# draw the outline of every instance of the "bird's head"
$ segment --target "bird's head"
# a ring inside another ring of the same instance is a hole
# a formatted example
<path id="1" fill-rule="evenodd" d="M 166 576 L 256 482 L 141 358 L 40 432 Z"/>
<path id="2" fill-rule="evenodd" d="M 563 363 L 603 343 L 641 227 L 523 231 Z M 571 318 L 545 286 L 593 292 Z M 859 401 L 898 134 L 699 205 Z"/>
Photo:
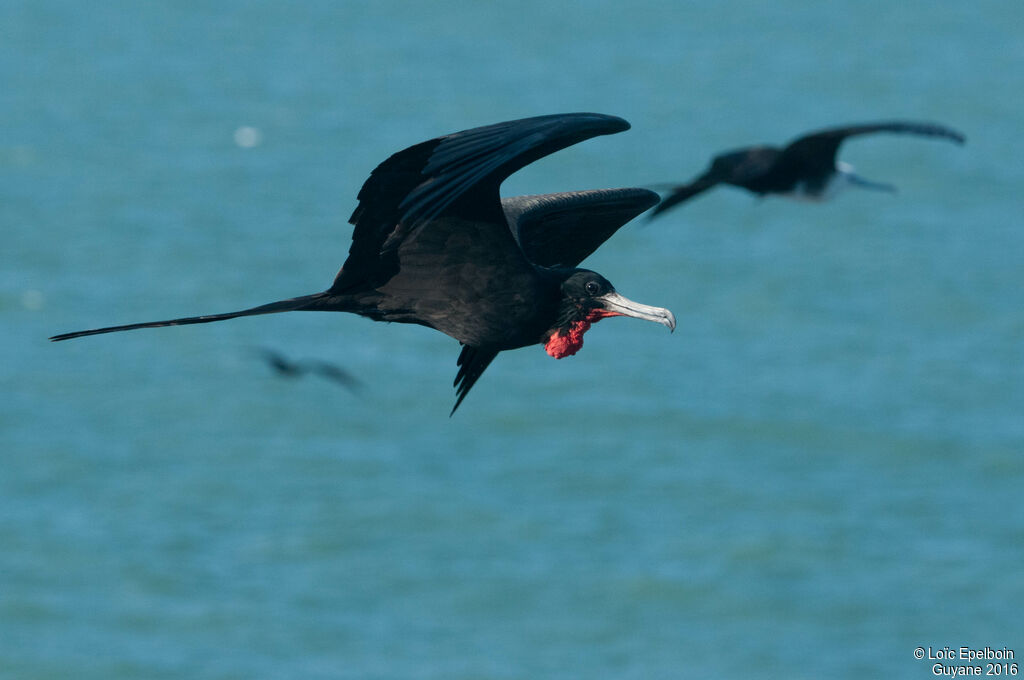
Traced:
<path id="1" fill-rule="evenodd" d="M 659 323 L 674 331 L 676 323 L 674 315 L 667 309 L 645 305 L 632 301 L 618 293 L 609 281 L 599 274 L 588 270 L 569 270 L 561 285 L 561 296 L 558 315 L 553 327 L 548 330 L 543 339 L 546 352 L 557 360 L 574 354 L 583 346 L 583 335 L 592 324 L 604 318 L 615 316 L 627 316 Z"/>

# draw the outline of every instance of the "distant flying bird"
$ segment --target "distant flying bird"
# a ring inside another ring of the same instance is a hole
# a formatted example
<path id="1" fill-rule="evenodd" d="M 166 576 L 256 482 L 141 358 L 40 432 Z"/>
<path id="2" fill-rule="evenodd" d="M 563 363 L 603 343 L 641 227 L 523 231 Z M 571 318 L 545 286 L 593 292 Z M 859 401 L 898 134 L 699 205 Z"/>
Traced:
<path id="1" fill-rule="evenodd" d="M 526 118 L 468 130 L 426 141 L 394 154 L 374 170 L 358 194 L 358 204 L 350 220 L 354 227 L 348 258 L 328 290 L 229 313 L 109 327 L 57 335 L 52 341 L 141 328 L 213 322 L 237 317 L 297 310 L 350 312 L 376 320 L 418 324 L 434 328 L 458 340 L 463 346 L 457 362 L 455 411 L 498 352 L 541 343 L 554 359 L 575 354 L 582 346 L 584 332 L 602 318 L 623 315 L 656 322 L 674 330 L 676 320 L 669 310 L 635 303 L 620 295 L 603 276 L 576 266 L 625 223 L 657 202 L 658 195 L 643 189 L 611 189 L 500 199 L 499 187 L 505 178 L 535 160 L 591 137 L 624 131 L 631 126 L 621 118 L 591 113 L 575 113 Z"/>
<path id="2" fill-rule="evenodd" d="M 966 139 L 961 133 L 941 125 L 921 122 L 889 121 L 838 127 L 810 133 L 795 140 L 782 149 L 772 146 L 753 146 L 724 153 L 714 157 L 708 170 L 688 184 L 673 187 L 670 194 L 649 214 L 651 218 L 719 184 L 730 184 L 760 195 L 775 194 L 811 201 L 827 201 L 846 186 L 853 186 L 895 192 L 894 186 L 868 181 L 854 174 L 852 165 L 836 160 L 837 151 L 844 140 L 853 136 L 883 132 L 907 134 L 945 138 L 962 145 Z"/>
<path id="3" fill-rule="evenodd" d="M 281 353 L 268 348 L 255 348 L 256 352 L 260 354 L 266 363 L 272 367 L 279 375 L 291 378 L 297 378 L 309 374 L 319 375 L 336 383 L 354 392 L 362 388 L 362 382 L 350 373 L 335 364 L 321 360 L 309 359 L 292 360 Z"/>

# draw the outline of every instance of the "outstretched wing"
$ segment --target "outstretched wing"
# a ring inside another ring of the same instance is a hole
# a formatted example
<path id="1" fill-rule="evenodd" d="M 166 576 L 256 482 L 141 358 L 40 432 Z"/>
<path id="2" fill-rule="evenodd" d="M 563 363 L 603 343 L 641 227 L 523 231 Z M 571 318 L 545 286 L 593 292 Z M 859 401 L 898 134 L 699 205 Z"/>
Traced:
<path id="1" fill-rule="evenodd" d="M 315 373 L 340 385 L 355 393 L 361 391 L 364 386 L 361 380 L 348 371 L 333 363 L 320 360 L 305 360 L 300 364 L 303 369 Z"/>
<path id="2" fill-rule="evenodd" d="M 393 155 L 374 170 L 358 194 L 359 203 L 349 221 L 355 226 L 349 256 L 332 287 L 334 293 L 365 282 L 379 283 L 387 280 L 399 270 L 396 252 L 400 245 L 420 230 L 429 229 L 443 217 L 456 218 L 443 221 L 443 229 L 458 229 L 458 223 L 471 222 L 478 227 L 465 235 L 479 241 L 479 225 L 486 222 L 494 226 L 495 233 L 486 247 L 507 250 L 509 255 L 521 258 L 508 230 L 501 210 L 499 188 L 502 181 L 514 172 L 537 159 L 594 136 L 614 133 L 629 129 L 629 124 L 620 118 L 595 113 L 572 113 L 526 118 L 467 130 L 420 143 Z"/>
<path id="3" fill-rule="evenodd" d="M 849 137 L 883 132 L 890 133 L 945 138 L 960 144 L 964 144 L 966 137 L 961 133 L 941 124 L 913 121 L 880 121 L 825 129 L 809 133 L 794 140 L 783 150 L 784 158 L 798 160 L 804 167 L 811 167 L 821 172 L 830 172 L 834 167 L 836 154 L 841 143 Z"/>
<path id="4" fill-rule="evenodd" d="M 688 184 L 676 186 L 650 214 L 652 218 L 689 199 L 721 183 L 730 184 L 746 188 L 753 184 L 756 188 L 758 180 L 771 170 L 780 153 L 777 148 L 768 146 L 754 146 L 723 153 L 715 156 L 707 170 Z"/>
<path id="5" fill-rule="evenodd" d="M 638 215 L 658 202 L 659 196 L 651 191 L 639 188 L 621 188 L 511 197 L 502 199 L 502 207 L 514 237 L 528 259 L 535 264 L 547 267 L 576 267 L 621 227 Z"/>
<path id="6" fill-rule="evenodd" d="M 721 181 L 708 171 L 688 184 L 671 187 L 671 191 L 649 214 L 648 219 L 652 219 L 670 209 L 717 185 Z"/>

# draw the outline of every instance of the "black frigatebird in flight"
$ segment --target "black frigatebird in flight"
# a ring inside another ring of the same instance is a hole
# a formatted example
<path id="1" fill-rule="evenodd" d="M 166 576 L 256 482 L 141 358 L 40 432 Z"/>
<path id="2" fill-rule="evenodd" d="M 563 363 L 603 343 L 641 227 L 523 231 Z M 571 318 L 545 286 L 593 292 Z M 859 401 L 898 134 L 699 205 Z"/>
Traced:
<path id="1" fill-rule="evenodd" d="M 526 118 L 467 130 L 423 142 L 392 155 L 372 172 L 358 194 L 358 204 L 349 221 L 355 226 L 348 257 L 328 290 L 234 312 L 108 327 L 53 336 L 55 341 L 108 332 L 219 321 L 238 317 L 299 310 L 351 312 L 374 320 L 419 324 L 439 330 L 463 344 L 457 363 L 455 411 L 498 352 L 540 343 L 555 358 L 573 355 L 583 345 L 583 333 L 602 318 L 624 315 L 656 322 L 674 330 L 676 320 L 669 310 L 635 303 L 620 295 L 603 276 L 576 266 L 625 223 L 657 202 L 658 195 L 644 189 L 612 189 L 501 199 L 498 186 L 511 174 L 537 159 L 589 138 L 624 131 L 631 126 L 623 119 L 590 112 Z"/>
<path id="2" fill-rule="evenodd" d="M 291 359 L 279 352 L 268 348 L 256 348 L 254 349 L 277 374 L 289 378 L 296 378 L 309 374 L 319 375 L 336 383 L 354 392 L 362 388 L 362 382 L 348 371 L 330 362 L 313 359 Z"/>
<path id="3" fill-rule="evenodd" d="M 894 186 L 869 181 L 855 174 L 852 166 L 836 159 L 837 151 L 844 140 L 852 136 L 884 132 L 944 138 L 963 144 L 966 138 L 959 132 L 938 124 L 907 121 L 889 121 L 852 125 L 821 130 L 801 136 L 783 148 L 765 145 L 742 148 L 715 156 L 707 170 L 688 184 L 673 187 L 670 194 L 649 214 L 651 218 L 719 184 L 730 184 L 760 195 L 775 194 L 811 201 L 826 201 L 848 185 L 894 192 Z"/>

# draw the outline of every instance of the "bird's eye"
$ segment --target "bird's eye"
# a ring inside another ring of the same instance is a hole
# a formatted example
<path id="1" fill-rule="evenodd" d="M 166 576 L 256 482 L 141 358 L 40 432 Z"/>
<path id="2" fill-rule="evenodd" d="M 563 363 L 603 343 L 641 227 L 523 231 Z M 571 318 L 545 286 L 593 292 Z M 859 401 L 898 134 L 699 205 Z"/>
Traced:
<path id="1" fill-rule="evenodd" d="M 601 286 L 595 281 L 590 281 L 585 284 L 585 291 L 590 295 L 596 295 L 600 292 Z"/>

